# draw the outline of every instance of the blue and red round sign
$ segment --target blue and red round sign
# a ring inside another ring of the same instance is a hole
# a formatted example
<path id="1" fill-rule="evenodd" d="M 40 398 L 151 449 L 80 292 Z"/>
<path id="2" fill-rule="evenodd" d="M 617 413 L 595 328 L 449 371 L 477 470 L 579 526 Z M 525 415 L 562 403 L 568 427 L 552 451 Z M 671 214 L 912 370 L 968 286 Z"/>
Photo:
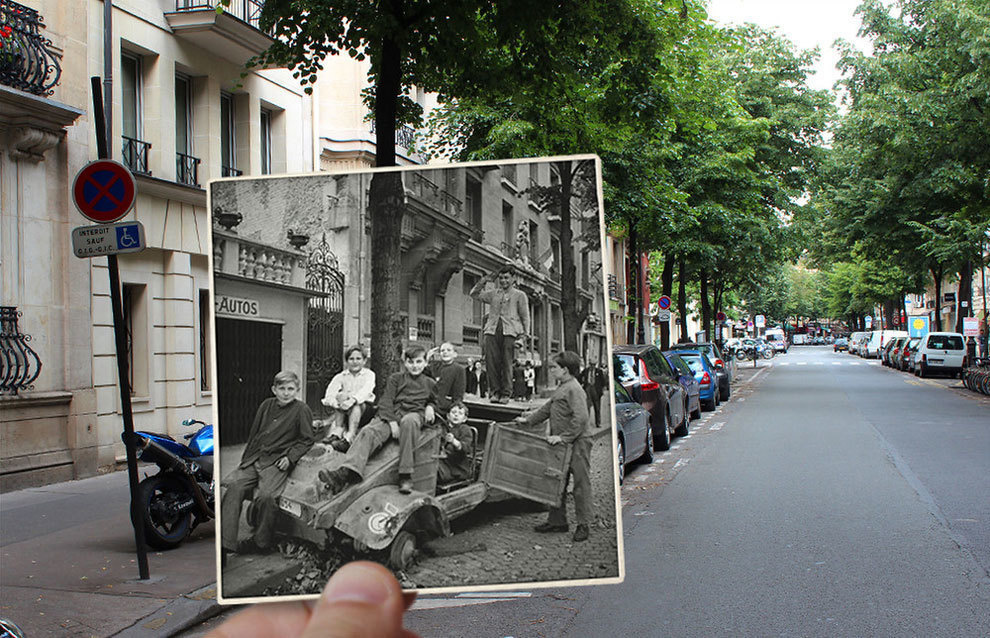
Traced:
<path id="1" fill-rule="evenodd" d="M 658 299 L 657 303 L 660 309 L 665 310 L 669 309 L 671 307 L 672 301 L 670 297 L 665 294 Z"/>
<path id="2" fill-rule="evenodd" d="M 81 214 L 89 220 L 100 223 L 112 223 L 124 217 L 134 204 L 136 190 L 134 178 L 130 171 L 120 163 L 112 160 L 100 159 L 89 163 L 80 170 L 73 181 L 72 190 L 73 201 Z"/>

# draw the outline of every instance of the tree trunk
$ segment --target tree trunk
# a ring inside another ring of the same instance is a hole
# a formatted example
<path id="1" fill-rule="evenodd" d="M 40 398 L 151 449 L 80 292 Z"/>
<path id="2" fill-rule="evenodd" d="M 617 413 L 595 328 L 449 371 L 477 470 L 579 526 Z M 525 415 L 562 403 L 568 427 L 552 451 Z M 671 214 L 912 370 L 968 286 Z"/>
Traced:
<path id="1" fill-rule="evenodd" d="M 626 323 L 627 343 L 636 344 L 636 324 L 640 316 L 639 308 L 640 304 L 639 297 L 640 290 L 637 237 L 634 220 L 629 220 L 628 246 L 630 266 L 628 270 L 627 303 L 628 316 L 634 319 Z"/>
<path id="2" fill-rule="evenodd" d="M 934 331 L 942 331 L 941 305 L 942 289 L 943 268 L 940 264 L 939 266 L 930 268 L 930 272 L 934 280 L 935 294 L 934 315 L 935 313 L 934 326 Z"/>
<path id="3" fill-rule="evenodd" d="M 706 273 L 702 273 L 700 277 L 700 289 L 702 313 L 702 326 L 705 333 L 706 342 L 713 342 L 713 333 L 711 329 L 712 314 L 709 301 L 708 282 L 708 277 Z"/>
<path id="4" fill-rule="evenodd" d="M 963 318 L 973 316 L 972 309 L 972 293 L 973 265 L 972 261 L 966 261 L 959 272 L 959 284 L 957 296 L 957 317 L 955 331 L 963 334 Z M 963 302 L 966 302 L 966 307 L 962 306 Z"/>
<path id="5" fill-rule="evenodd" d="M 561 309 L 563 317 L 564 349 L 579 353 L 578 343 L 581 327 L 588 313 L 588 308 L 577 308 L 576 267 L 574 261 L 572 248 L 573 240 L 570 203 L 573 189 L 573 178 L 585 168 L 587 161 L 577 162 L 566 161 L 556 163 L 560 176 L 560 197 L 559 202 L 561 262 L 562 277 L 561 282 Z"/>
<path id="6" fill-rule="evenodd" d="M 679 341 L 689 341 L 688 335 L 687 320 L 686 279 L 687 275 L 686 270 L 685 259 L 682 254 L 678 260 L 678 308 L 680 324 L 680 332 Z"/>
<path id="7" fill-rule="evenodd" d="M 661 283 L 662 295 L 671 297 L 673 293 L 673 277 L 675 261 L 675 257 L 672 253 L 665 257 L 663 270 L 661 276 Z M 661 350 L 667 350 L 671 344 L 671 339 L 670 322 L 661 322 Z"/>
<path id="8" fill-rule="evenodd" d="M 404 209 L 401 175 L 396 172 L 374 173 L 370 184 L 369 203 L 372 265 L 371 324 L 371 345 L 370 368 L 376 371 L 376 393 L 383 393 L 386 379 L 400 367 L 403 333 L 400 315 L 401 232 Z M 395 132 L 398 96 L 400 91 L 400 51 L 396 42 L 389 37 L 382 40 L 381 71 L 376 89 L 375 112 L 376 142 L 376 167 L 395 166 Z"/>
<path id="9" fill-rule="evenodd" d="M 883 302 L 883 303 L 884 329 L 893 329 L 894 325 L 893 319 L 895 304 L 895 299 L 889 299 Z"/>

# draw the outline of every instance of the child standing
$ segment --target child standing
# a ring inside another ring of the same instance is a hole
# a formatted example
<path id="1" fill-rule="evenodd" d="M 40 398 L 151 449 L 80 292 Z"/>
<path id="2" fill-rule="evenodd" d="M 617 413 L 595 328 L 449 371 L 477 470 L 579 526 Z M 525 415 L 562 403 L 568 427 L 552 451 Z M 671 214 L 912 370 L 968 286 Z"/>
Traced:
<path id="1" fill-rule="evenodd" d="M 392 374 L 388 379 L 375 419 L 359 431 L 349 449 L 341 466 L 333 471 L 321 470 L 317 476 L 331 494 L 340 492 L 349 485 L 362 480 L 368 459 L 392 437 L 399 440 L 399 492 L 406 494 L 412 492 L 412 474 L 414 467 L 414 450 L 422 425 L 433 423 L 435 418 L 436 394 L 436 381 L 423 374 L 426 366 L 426 351 L 421 345 L 413 344 L 406 349 L 403 360 L 405 371 Z"/>
<path id="2" fill-rule="evenodd" d="M 307 405 L 296 398 L 301 383 L 295 372 L 281 371 L 274 378 L 272 389 L 274 396 L 264 400 L 257 410 L 239 466 L 224 481 L 225 490 L 221 501 L 222 531 L 222 547 L 228 551 L 243 552 L 252 545 L 238 545 L 238 526 L 243 501 L 254 493 L 254 503 L 259 515 L 253 543 L 260 549 L 267 549 L 271 545 L 276 509 L 275 502 L 285 486 L 290 469 L 311 447 L 315 439 L 312 424 L 312 413 Z"/>
<path id="3" fill-rule="evenodd" d="M 356 435 L 361 418 L 366 408 L 375 400 L 374 389 L 376 377 L 373 371 L 365 367 L 366 359 L 361 346 L 351 346 L 345 353 L 346 370 L 335 375 L 328 385 L 324 397 L 321 402 L 325 406 L 333 410 L 333 422 L 327 434 L 328 441 L 335 436 L 344 439 L 349 445 Z"/>
<path id="4" fill-rule="evenodd" d="M 442 450 L 445 456 L 441 457 L 438 467 L 438 482 L 444 483 L 466 479 L 472 476 L 472 460 L 469 455 L 473 437 L 470 427 L 467 425 L 468 411 L 464 403 L 458 402 L 452 405 L 448 411 L 447 422 L 444 428 Z"/>
<path id="5" fill-rule="evenodd" d="M 586 396 L 576 377 L 581 373 L 581 357 L 570 350 L 554 355 L 548 367 L 550 378 L 559 382 L 550 398 L 538 409 L 527 416 L 517 416 L 516 422 L 532 426 L 549 419 L 549 435 L 547 440 L 551 445 L 564 444 L 573 445 L 568 475 L 574 482 L 573 493 L 577 523 L 572 541 L 579 542 L 588 540 L 592 498 L 590 472 L 590 456 L 592 444 L 589 429 L 589 415 Z M 550 508 L 547 521 L 533 528 L 539 533 L 568 532 L 566 505 L 566 483 L 559 505 Z"/>
<path id="6" fill-rule="evenodd" d="M 466 385 L 466 369 L 456 361 L 457 352 L 453 344 L 445 341 L 438 349 L 439 359 L 430 361 L 425 372 L 437 382 L 437 414 L 445 419 L 452 404 L 463 402 Z"/>

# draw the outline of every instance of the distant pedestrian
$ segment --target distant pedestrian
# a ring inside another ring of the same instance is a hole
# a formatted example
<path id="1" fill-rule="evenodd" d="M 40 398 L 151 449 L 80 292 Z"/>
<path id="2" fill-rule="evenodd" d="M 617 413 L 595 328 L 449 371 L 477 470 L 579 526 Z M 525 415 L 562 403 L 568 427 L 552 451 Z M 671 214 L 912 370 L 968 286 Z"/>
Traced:
<path id="1" fill-rule="evenodd" d="M 488 385 L 487 374 L 481 361 L 476 361 L 468 368 L 466 383 L 466 392 L 482 398 L 486 397 L 488 393 Z"/>
<path id="2" fill-rule="evenodd" d="M 605 376 L 602 372 L 600 367 L 591 361 L 589 356 L 587 365 L 581 373 L 580 378 L 581 385 L 585 391 L 590 412 L 593 412 L 594 417 L 593 422 L 596 427 L 601 426 L 601 401 L 605 383 L 604 384 Z"/>
<path id="3" fill-rule="evenodd" d="M 523 374 L 526 387 L 526 394 L 525 398 L 528 400 L 532 399 L 535 393 L 535 383 L 536 373 L 532 361 L 526 361 L 523 370 Z"/>

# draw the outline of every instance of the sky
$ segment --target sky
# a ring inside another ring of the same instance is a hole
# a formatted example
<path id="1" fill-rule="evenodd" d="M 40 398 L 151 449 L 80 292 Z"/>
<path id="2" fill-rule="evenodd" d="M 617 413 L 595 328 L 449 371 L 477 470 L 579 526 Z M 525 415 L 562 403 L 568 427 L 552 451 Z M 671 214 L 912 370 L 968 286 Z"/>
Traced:
<path id="1" fill-rule="evenodd" d="M 809 86 L 814 89 L 830 89 L 840 76 L 835 67 L 839 54 L 831 47 L 835 40 L 840 38 L 853 42 L 859 50 L 870 51 L 869 42 L 857 36 L 860 25 L 859 17 L 853 14 L 861 0 L 709 0 L 709 17 L 716 22 L 723 25 L 751 22 L 766 28 L 774 28 L 801 49 L 819 47 L 821 56 L 815 67 L 815 73 L 809 80 Z"/>

